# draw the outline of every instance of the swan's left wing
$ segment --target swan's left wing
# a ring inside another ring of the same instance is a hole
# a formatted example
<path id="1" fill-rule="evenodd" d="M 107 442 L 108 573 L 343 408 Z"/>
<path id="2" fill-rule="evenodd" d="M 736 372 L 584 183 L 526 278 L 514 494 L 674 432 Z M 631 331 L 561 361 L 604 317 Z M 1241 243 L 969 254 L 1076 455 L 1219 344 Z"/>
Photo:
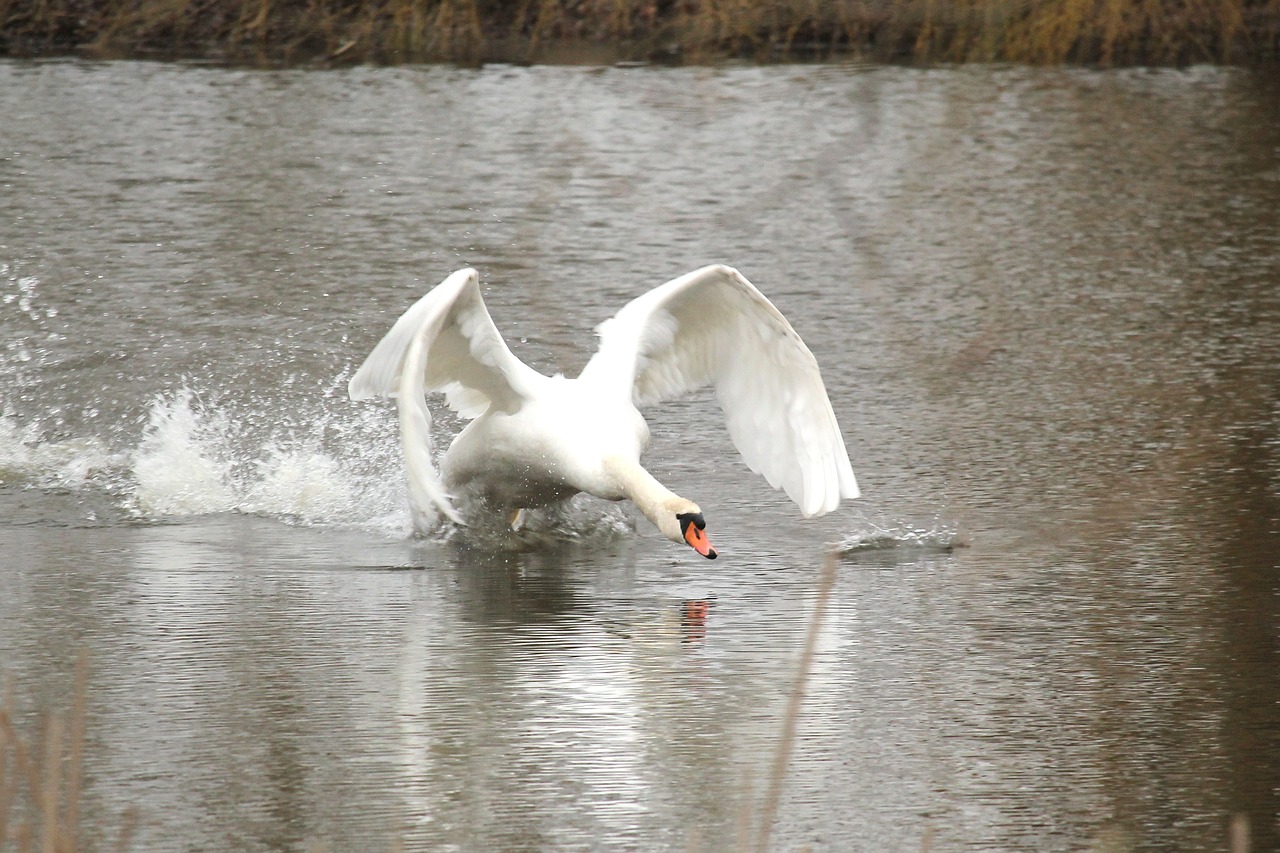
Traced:
<path id="1" fill-rule="evenodd" d="M 599 327 L 600 348 L 581 376 L 631 387 L 633 401 L 639 406 L 668 399 L 712 383 L 732 440 L 749 466 L 794 500 L 807 518 L 834 510 L 842 498 L 856 498 L 859 492 L 845 445 L 814 356 L 783 315 L 738 270 L 715 264 L 677 278 L 636 299 Z"/>

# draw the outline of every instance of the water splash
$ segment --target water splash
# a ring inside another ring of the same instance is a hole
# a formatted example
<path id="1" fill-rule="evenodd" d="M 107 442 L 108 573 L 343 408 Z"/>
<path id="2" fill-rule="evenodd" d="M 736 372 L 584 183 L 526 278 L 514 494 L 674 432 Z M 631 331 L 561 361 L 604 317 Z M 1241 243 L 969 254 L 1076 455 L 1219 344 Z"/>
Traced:
<path id="1" fill-rule="evenodd" d="M 95 437 L 75 438 L 62 441 L 41 441 L 38 429 L 33 425 L 21 426 L 13 416 L 0 416 L 0 483 L 14 480 L 29 481 L 34 485 L 44 488 L 70 490 L 82 488 L 120 466 L 122 460 Z"/>
<path id="2" fill-rule="evenodd" d="M 436 531 L 439 536 L 490 552 L 521 552 L 562 546 L 568 542 L 604 542 L 633 534 L 636 528 L 634 520 L 620 504 L 608 502 L 585 494 L 578 494 L 557 505 L 524 511 L 514 530 L 507 514 L 466 493 L 458 496 L 458 505 L 468 523 L 465 528 L 445 524 Z"/>
<path id="3" fill-rule="evenodd" d="M 258 475 L 249 485 L 242 510 L 270 515 L 297 516 L 315 521 L 336 522 L 356 503 L 356 484 L 336 459 L 315 450 L 307 449 L 290 450 L 282 448 L 270 448 L 268 458 L 254 462 Z"/>
<path id="4" fill-rule="evenodd" d="M 105 499 L 118 510 L 118 523 L 146 523 L 214 513 L 234 512 L 272 517 L 293 524 L 368 528 L 394 536 L 408 535 L 411 523 L 394 432 L 394 413 L 367 407 L 325 409 L 302 415 L 279 404 L 209 402 L 185 385 L 151 399 L 140 435 L 89 436 L 51 439 L 39 419 L 24 423 L 8 412 L 0 417 L 0 485 L 80 494 L 93 504 Z"/>
<path id="5" fill-rule="evenodd" d="M 226 418 L 194 406 L 195 394 L 186 388 L 171 397 L 156 398 L 149 415 L 149 421 L 132 467 L 135 484 L 133 495 L 134 507 L 141 516 L 149 518 L 222 512 L 236 508 L 237 499 L 231 484 L 232 459 L 227 440 L 229 426 Z"/>
<path id="6" fill-rule="evenodd" d="M 836 553 L 841 556 L 872 551 L 895 550 L 914 550 L 943 553 L 948 553 L 965 544 L 957 526 L 935 519 L 930 527 L 921 527 L 906 523 L 892 523 L 885 526 L 865 520 L 865 527 L 850 534 L 833 546 Z"/>
<path id="7" fill-rule="evenodd" d="M 207 404 L 186 387 L 155 399 L 150 410 L 149 421 L 133 461 L 132 507 L 139 517 L 150 520 L 219 512 L 237 512 L 267 516 L 298 524 L 368 527 L 399 535 L 408 533 L 409 521 L 406 493 L 398 473 L 395 445 L 370 439 L 378 414 L 361 410 L 336 426 L 334 416 L 323 413 L 298 431 L 296 424 L 273 431 L 251 423 L 265 419 L 256 405 L 253 418 L 235 418 L 230 407 Z M 339 437 L 337 448 L 325 447 L 324 436 L 329 430 Z"/>

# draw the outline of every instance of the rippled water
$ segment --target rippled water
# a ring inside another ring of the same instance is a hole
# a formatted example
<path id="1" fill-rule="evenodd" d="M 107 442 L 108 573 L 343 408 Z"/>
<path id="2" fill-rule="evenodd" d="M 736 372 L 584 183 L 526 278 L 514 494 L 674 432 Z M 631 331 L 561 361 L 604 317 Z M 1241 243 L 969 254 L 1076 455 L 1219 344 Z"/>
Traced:
<path id="1" fill-rule="evenodd" d="M 821 633 L 773 840 L 783 850 L 1222 850 L 1232 814 L 1247 814 L 1257 851 L 1280 844 L 1280 92 L 1267 75 L 1216 68 L 1156 71 L 798 67 L 696 69 L 420 68 L 255 72 L 141 63 L 0 63 L 0 662 L 24 721 L 66 702 L 77 651 L 90 654 L 86 820 L 98 838 L 114 838 L 126 807 L 138 808 L 137 848 L 151 850 L 429 849 L 434 850 L 730 850 L 759 809 L 826 549 L 841 551 L 834 599 Z M 704 506 L 722 558 L 712 564 L 586 501 L 558 541 L 540 546 L 411 538 L 392 409 L 345 399 L 345 381 L 392 320 L 424 289 L 464 264 L 481 269 L 490 310 L 518 354 L 542 370 L 577 371 L 594 345 L 589 330 L 634 294 L 711 260 L 735 264 L 789 316 L 821 362 L 865 498 L 810 522 L 740 464 L 706 394 L 654 412 L 650 464 L 657 476 Z"/>

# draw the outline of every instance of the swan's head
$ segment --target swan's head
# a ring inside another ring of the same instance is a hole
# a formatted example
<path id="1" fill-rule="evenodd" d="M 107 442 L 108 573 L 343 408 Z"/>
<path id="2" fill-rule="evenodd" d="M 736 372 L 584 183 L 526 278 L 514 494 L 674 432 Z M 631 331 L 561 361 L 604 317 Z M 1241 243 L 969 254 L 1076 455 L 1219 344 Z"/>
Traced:
<path id="1" fill-rule="evenodd" d="M 631 468 L 635 473 L 629 480 L 624 476 L 628 470 L 622 463 L 617 466 L 624 472 L 622 491 L 631 498 L 643 514 L 672 542 L 687 544 L 707 559 L 715 559 L 718 555 L 705 534 L 706 523 L 700 509 L 695 503 L 672 493 L 655 480 L 637 464 L 631 463 Z"/>
<path id="2" fill-rule="evenodd" d="M 701 511 L 694 507 L 692 512 L 679 512 L 675 516 L 679 529 L 679 538 L 671 537 L 676 541 L 683 541 L 704 557 L 714 560 L 718 556 L 717 552 L 711 544 L 705 532 L 706 523 Z"/>

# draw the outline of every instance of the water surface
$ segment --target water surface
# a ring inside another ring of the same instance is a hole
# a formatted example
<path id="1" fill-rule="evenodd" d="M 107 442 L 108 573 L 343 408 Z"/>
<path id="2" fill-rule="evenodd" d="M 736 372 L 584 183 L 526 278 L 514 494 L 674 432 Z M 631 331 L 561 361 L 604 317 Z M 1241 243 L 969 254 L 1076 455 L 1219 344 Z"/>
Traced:
<path id="1" fill-rule="evenodd" d="M 728 67 L 719 69 L 417 68 L 254 72 L 142 63 L 0 62 L 0 660 L 25 721 L 66 702 L 78 650 L 90 652 L 86 822 L 111 839 L 127 807 L 139 809 L 139 850 L 425 849 L 430 850 L 730 850 L 758 808 L 826 550 L 842 552 L 773 836 L 779 850 L 1035 850 L 1224 850 L 1231 815 L 1247 814 L 1258 851 L 1280 844 L 1280 91 L 1265 77 L 1233 69 L 1100 71 L 997 68 Z M 721 558 L 708 563 L 600 504 L 583 503 L 557 543 L 528 551 L 447 537 L 411 538 L 392 407 L 347 401 L 345 382 L 400 310 L 458 266 L 478 267 L 491 313 L 518 355 L 543 371 L 577 372 L 593 348 L 590 328 L 646 288 L 714 260 L 735 264 L 790 317 L 821 365 L 865 497 L 811 522 L 740 463 L 706 393 L 653 411 L 650 469 L 705 509 Z"/>

